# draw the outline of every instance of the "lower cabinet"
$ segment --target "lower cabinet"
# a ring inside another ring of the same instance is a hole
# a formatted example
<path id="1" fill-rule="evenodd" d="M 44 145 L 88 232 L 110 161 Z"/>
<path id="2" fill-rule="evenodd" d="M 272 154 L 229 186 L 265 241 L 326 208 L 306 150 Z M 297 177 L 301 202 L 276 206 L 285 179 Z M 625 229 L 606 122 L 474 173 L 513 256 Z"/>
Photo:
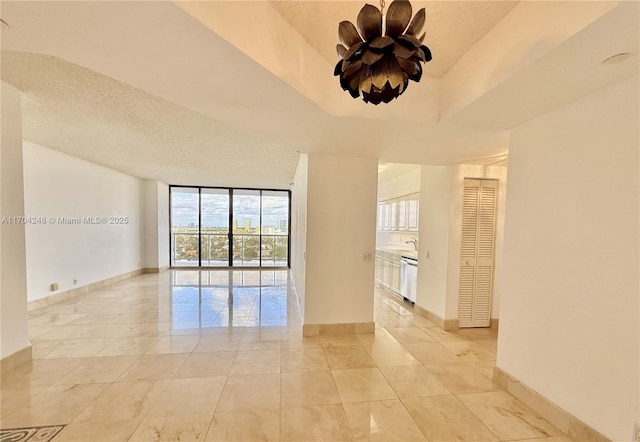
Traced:
<path id="1" fill-rule="evenodd" d="M 400 295 L 400 287 L 401 283 L 400 278 L 400 259 L 391 261 L 391 268 L 390 289 Z"/>
<path id="2" fill-rule="evenodd" d="M 382 272 L 383 260 L 381 252 L 376 252 L 375 261 L 375 281 L 377 284 L 381 284 L 382 280 Z"/>
<path id="3" fill-rule="evenodd" d="M 401 256 L 395 253 L 382 251 L 376 251 L 375 266 L 376 283 L 396 294 L 400 295 L 400 262 Z"/>

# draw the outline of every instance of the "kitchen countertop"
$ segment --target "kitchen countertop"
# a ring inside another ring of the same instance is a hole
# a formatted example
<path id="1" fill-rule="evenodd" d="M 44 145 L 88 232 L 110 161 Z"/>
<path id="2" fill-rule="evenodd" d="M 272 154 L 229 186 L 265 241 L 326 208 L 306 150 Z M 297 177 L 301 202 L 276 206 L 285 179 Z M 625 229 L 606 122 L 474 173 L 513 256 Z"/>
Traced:
<path id="1" fill-rule="evenodd" d="M 413 259 L 418 260 L 418 251 L 407 251 L 402 253 L 402 256 L 405 257 Z"/>
<path id="2" fill-rule="evenodd" d="M 399 249 L 401 248 L 393 247 L 380 247 L 380 248 L 375 249 L 383 252 L 392 253 L 405 257 L 414 259 L 418 260 L 418 252 L 413 250 Z"/>

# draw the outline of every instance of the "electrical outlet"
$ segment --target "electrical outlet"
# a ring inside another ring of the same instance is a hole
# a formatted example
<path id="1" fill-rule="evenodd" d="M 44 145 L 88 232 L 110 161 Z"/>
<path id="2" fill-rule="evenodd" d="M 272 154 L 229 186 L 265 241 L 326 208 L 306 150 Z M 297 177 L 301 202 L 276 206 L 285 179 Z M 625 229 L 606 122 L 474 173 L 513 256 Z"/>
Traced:
<path id="1" fill-rule="evenodd" d="M 640 442 L 640 424 L 638 423 L 637 422 L 634 426 L 634 431 L 632 440 L 635 442 Z"/>
<path id="2" fill-rule="evenodd" d="M 73 285 L 77 285 L 77 279 L 75 278 L 73 278 Z"/>

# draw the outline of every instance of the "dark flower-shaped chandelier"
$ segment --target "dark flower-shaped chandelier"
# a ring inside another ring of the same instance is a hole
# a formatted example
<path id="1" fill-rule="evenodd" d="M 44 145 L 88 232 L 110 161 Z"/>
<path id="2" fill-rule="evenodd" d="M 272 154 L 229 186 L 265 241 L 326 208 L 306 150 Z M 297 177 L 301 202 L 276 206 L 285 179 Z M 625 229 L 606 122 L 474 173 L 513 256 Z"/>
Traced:
<path id="1" fill-rule="evenodd" d="M 357 28 L 349 21 L 342 21 L 339 25 L 338 32 L 341 43 L 336 46 L 337 52 L 341 59 L 335 67 L 334 74 L 340 77 L 340 84 L 344 90 L 349 92 L 353 98 L 358 98 L 361 94 L 364 101 L 377 105 L 381 102 L 387 103 L 402 94 L 408 86 L 409 80 L 418 82 L 422 75 L 421 63 L 430 61 L 433 57 L 428 47 L 423 44 L 425 33 L 418 37 L 425 23 L 425 8 L 420 9 L 412 19 L 412 8 L 409 0 L 395 0 L 391 3 L 383 20 L 384 0 L 380 0 L 380 9 L 367 3 L 360 11 L 357 18 Z"/>

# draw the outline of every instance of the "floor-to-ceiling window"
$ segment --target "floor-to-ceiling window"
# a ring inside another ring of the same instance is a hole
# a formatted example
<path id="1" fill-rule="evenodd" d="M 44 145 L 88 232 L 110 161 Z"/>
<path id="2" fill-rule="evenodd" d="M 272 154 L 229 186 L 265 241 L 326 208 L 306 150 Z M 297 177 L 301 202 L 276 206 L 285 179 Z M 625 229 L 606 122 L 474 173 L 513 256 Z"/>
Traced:
<path id="1" fill-rule="evenodd" d="M 242 189 L 171 186 L 170 191 L 171 229 L 171 265 L 175 267 L 195 266 L 210 267 L 285 267 L 289 265 L 289 250 L 290 192 L 285 190 Z"/>
<path id="2" fill-rule="evenodd" d="M 261 260 L 262 266 L 287 266 L 289 253 L 289 191 L 263 191 L 262 196 L 261 246 Z"/>
<path id="3" fill-rule="evenodd" d="M 230 202 L 229 189 L 217 189 L 203 188 L 200 192 L 201 222 L 202 227 L 200 240 L 201 266 L 229 266 L 229 252 L 230 248 L 229 241 L 229 224 L 230 220 L 229 215 Z"/>
<path id="4" fill-rule="evenodd" d="M 233 190 L 233 266 L 260 266 L 260 252 L 261 199 L 259 190 Z"/>
<path id="5" fill-rule="evenodd" d="M 200 266 L 199 242 L 200 232 L 200 216 L 199 189 L 195 188 L 175 187 L 171 187 L 171 264 L 175 266 Z"/>

